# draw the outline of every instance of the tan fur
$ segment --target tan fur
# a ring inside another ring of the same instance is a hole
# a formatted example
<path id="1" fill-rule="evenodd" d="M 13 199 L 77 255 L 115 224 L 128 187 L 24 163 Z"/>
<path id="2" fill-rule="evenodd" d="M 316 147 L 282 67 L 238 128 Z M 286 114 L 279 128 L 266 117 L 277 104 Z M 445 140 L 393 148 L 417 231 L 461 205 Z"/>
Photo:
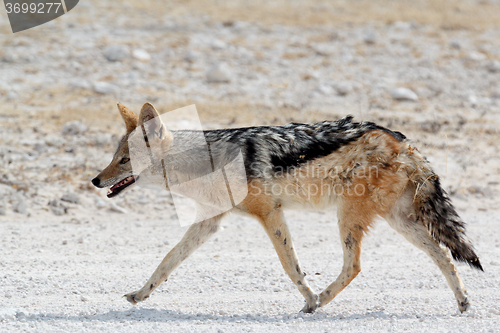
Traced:
<path id="1" fill-rule="evenodd" d="M 127 131 L 127 133 L 129 133 L 134 130 L 137 126 L 138 121 L 138 117 L 136 114 L 120 103 L 117 104 L 120 113 L 125 123 Z"/>

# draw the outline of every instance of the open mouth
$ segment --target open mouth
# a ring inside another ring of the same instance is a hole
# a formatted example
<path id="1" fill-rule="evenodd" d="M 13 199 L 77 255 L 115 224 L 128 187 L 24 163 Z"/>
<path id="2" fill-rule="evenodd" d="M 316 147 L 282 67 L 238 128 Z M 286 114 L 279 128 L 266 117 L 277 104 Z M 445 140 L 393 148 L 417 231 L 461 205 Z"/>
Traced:
<path id="1" fill-rule="evenodd" d="M 131 185 L 134 184 L 139 177 L 138 176 L 134 176 L 132 175 L 122 180 L 109 188 L 107 195 L 108 198 L 111 198 L 117 195 L 126 188 Z"/>

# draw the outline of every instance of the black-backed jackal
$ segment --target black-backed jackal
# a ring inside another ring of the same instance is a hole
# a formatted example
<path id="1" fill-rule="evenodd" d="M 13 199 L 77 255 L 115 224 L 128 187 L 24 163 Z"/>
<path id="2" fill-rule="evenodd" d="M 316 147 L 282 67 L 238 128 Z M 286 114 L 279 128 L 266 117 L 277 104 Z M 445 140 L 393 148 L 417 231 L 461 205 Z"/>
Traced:
<path id="1" fill-rule="evenodd" d="M 332 301 L 361 271 L 360 257 L 362 240 L 377 216 L 382 217 L 410 242 L 428 254 L 444 275 L 457 301 L 459 310 L 463 312 L 469 307 L 468 295 L 451 258 L 468 263 L 472 268 L 483 269 L 465 232 L 465 224 L 459 217 L 442 187 L 439 178 L 419 151 L 410 145 L 404 135 L 368 122 L 354 123 L 351 116 L 337 121 L 326 121 L 310 125 L 293 123 L 281 126 L 267 126 L 204 131 L 203 134 L 208 144 L 230 143 L 239 147 L 243 155 L 249 194 L 230 211 L 251 215 L 261 223 L 274 246 L 284 269 L 306 300 L 306 304 L 302 311 L 310 313 Z M 318 295 L 310 288 L 301 269 L 283 213 L 284 209 L 301 207 L 320 208 L 336 204 L 344 257 L 344 264 L 339 277 Z M 157 119 L 147 140 L 156 140 L 166 152 L 176 144 L 176 137 L 191 135 L 189 131 L 168 131 L 160 119 L 158 113 L 151 104 L 145 103 L 139 116 L 119 103 L 118 108 L 128 131 L 120 142 L 112 161 L 92 182 L 97 188 L 110 187 L 109 197 L 115 196 L 142 176 L 133 173 L 127 140 L 132 131 L 143 126 L 148 120 Z M 167 279 L 174 269 L 218 230 L 224 213 L 190 226 L 182 240 L 169 252 L 144 286 L 140 289 L 124 296 L 133 304 L 147 299 L 155 288 Z M 182 172 L 190 172 L 188 168 Z"/>

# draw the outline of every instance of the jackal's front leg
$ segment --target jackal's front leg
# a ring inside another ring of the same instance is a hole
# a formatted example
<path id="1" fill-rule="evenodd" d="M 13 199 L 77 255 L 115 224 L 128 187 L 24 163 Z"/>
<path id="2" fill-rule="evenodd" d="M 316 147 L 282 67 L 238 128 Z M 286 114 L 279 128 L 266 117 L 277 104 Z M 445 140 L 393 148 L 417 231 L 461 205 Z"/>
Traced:
<path id="1" fill-rule="evenodd" d="M 152 291 L 168 278 L 172 271 L 176 268 L 190 255 L 200 246 L 209 239 L 210 236 L 218 230 L 222 216 L 222 215 L 191 225 L 182 239 L 166 256 L 144 286 L 140 290 L 124 295 L 131 304 L 136 304 L 148 298 Z"/>
<path id="2" fill-rule="evenodd" d="M 319 305 L 319 296 L 310 288 L 300 267 L 298 258 L 293 247 L 291 236 L 287 225 L 284 219 L 283 213 L 281 209 L 275 209 L 264 217 L 260 216 L 259 219 L 266 231 L 272 242 L 284 269 L 288 275 L 304 297 L 307 303 L 305 308 L 301 311 L 310 313 L 315 311 Z"/>
<path id="3" fill-rule="evenodd" d="M 344 262 L 342 270 L 340 274 L 335 281 L 328 286 L 320 295 L 320 305 L 321 307 L 327 304 L 331 301 L 357 276 L 361 269 L 360 263 L 361 243 L 363 236 L 363 229 L 356 210 L 346 214 L 339 211 L 339 231 L 342 243 L 344 258 Z M 363 225 L 368 225 L 368 223 L 363 223 Z"/>

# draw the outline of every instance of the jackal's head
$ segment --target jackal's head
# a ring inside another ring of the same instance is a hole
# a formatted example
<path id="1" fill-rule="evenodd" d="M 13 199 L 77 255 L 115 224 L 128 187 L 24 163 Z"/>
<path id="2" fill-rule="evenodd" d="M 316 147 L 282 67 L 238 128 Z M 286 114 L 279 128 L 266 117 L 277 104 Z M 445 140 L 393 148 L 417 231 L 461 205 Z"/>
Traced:
<path id="1" fill-rule="evenodd" d="M 108 166 L 92 180 L 92 184 L 99 188 L 109 187 L 108 197 L 111 198 L 119 194 L 125 189 L 130 187 L 135 184 L 141 175 L 137 170 L 133 170 L 131 158 L 131 150 L 129 138 L 133 136 L 137 139 L 138 135 L 144 144 L 144 150 L 148 150 L 152 144 L 164 151 L 168 150 L 172 143 L 172 133 L 168 131 L 161 120 L 159 113 L 151 103 L 145 103 L 140 112 L 139 116 L 118 102 L 118 109 L 125 123 L 127 132 L 120 141 L 112 160 Z"/>

